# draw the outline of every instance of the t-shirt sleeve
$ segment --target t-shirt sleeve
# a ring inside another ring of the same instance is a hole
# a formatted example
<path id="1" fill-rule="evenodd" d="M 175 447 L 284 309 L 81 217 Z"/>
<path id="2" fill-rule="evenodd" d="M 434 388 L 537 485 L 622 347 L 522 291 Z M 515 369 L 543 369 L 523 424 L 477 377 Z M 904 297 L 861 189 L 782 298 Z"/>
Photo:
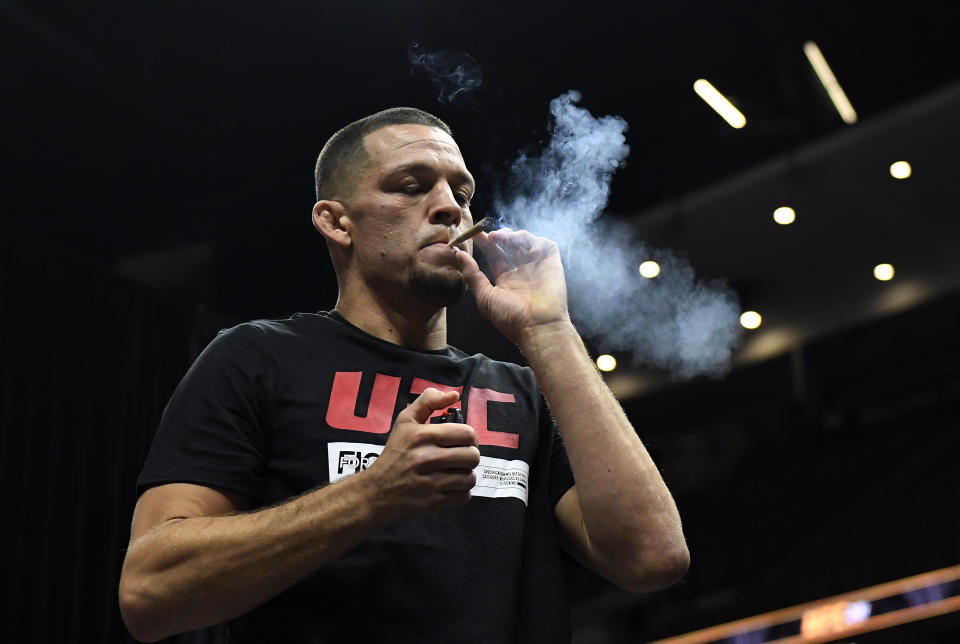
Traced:
<path id="1" fill-rule="evenodd" d="M 249 323 L 220 332 L 195 361 L 175 390 L 164 411 L 137 486 L 138 495 L 151 486 L 175 482 L 190 483 L 238 491 L 256 499 L 260 497 L 265 455 L 265 419 L 273 385 L 272 364 L 264 344 L 263 331 Z"/>

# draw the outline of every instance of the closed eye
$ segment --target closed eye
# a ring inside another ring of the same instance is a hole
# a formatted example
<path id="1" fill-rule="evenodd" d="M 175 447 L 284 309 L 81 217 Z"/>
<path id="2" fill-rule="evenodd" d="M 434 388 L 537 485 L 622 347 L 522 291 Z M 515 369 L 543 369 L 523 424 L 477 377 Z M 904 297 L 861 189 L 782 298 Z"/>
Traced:
<path id="1" fill-rule="evenodd" d="M 412 195 L 419 194 L 423 192 L 423 188 L 418 184 L 404 184 L 398 188 L 398 192 L 405 194 Z"/>

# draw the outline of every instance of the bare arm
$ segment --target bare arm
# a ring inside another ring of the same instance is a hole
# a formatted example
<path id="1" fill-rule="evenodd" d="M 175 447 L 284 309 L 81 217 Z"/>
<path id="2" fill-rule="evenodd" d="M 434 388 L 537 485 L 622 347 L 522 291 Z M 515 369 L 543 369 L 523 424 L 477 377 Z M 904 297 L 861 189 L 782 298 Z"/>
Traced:
<path id="1" fill-rule="evenodd" d="M 479 463 L 476 433 L 464 424 L 426 425 L 430 413 L 454 403 L 459 394 L 429 389 L 398 417 L 383 453 L 369 469 L 276 506 L 248 513 L 236 513 L 248 504 L 242 495 L 184 483 L 159 486 L 144 493 L 136 509 L 119 589 L 121 612 L 131 633 L 140 640 L 155 641 L 169 635 L 226 621 L 258 606 L 353 547 L 381 527 L 403 518 L 421 516 L 468 501 L 475 479 L 472 469 Z"/>
<path id="2" fill-rule="evenodd" d="M 581 561 L 620 586 L 635 591 L 648 591 L 674 584 L 686 572 L 689 559 L 677 508 L 653 461 L 626 416 L 598 373 L 573 326 L 560 325 L 551 331 L 526 339 L 521 346 L 536 374 L 562 434 L 576 484 L 558 503 L 556 510 L 567 550 Z"/>
<path id="3" fill-rule="evenodd" d="M 563 436 L 576 484 L 557 504 L 556 512 L 565 548 L 584 563 L 624 588 L 637 591 L 658 588 L 676 582 L 687 569 L 689 558 L 677 508 L 656 467 L 628 419 L 595 368 L 568 316 L 563 271 L 556 243 L 522 232 L 503 230 L 476 238 L 476 244 L 485 253 L 496 281 L 495 288 L 466 253 L 460 253 L 465 275 L 483 313 L 520 347 L 534 371 Z"/>
<path id="4" fill-rule="evenodd" d="M 197 485 L 173 484 L 153 488 L 144 493 L 137 505 L 120 583 L 120 605 L 125 620 L 133 636 L 151 642 L 171 634 L 214 624 L 233 618 L 266 601 L 359 542 L 380 526 L 371 505 L 370 481 L 360 474 L 270 509 L 250 513 L 232 514 L 241 508 L 232 495 Z"/>

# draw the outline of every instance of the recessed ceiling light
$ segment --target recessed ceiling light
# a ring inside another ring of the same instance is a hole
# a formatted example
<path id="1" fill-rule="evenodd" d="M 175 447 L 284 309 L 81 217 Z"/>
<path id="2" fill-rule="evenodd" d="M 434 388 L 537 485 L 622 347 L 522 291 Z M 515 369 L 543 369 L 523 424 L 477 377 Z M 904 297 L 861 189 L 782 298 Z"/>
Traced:
<path id="1" fill-rule="evenodd" d="M 613 371 L 617 365 L 616 359 L 612 355 L 606 354 L 602 354 L 596 360 L 596 364 L 598 369 L 605 372 Z"/>
<path id="2" fill-rule="evenodd" d="M 740 317 L 740 322 L 743 327 L 750 330 L 758 328 L 762 322 L 762 318 L 760 314 L 755 311 L 745 311 Z"/>
<path id="3" fill-rule="evenodd" d="M 649 279 L 656 277 L 660 272 L 660 267 L 658 263 L 649 259 L 640 264 L 639 271 L 642 276 Z"/>
<path id="4" fill-rule="evenodd" d="M 890 165 L 890 172 L 891 176 L 897 179 L 905 179 L 911 176 L 912 172 L 911 165 L 906 161 L 901 160 Z"/>
<path id="5" fill-rule="evenodd" d="M 884 281 L 889 281 L 893 279 L 895 273 L 894 268 L 890 263 L 882 263 L 874 266 L 874 275 L 877 280 Z"/>
<path id="6" fill-rule="evenodd" d="M 788 225 L 794 223 L 796 218 L 796 214 L 793 208 L 786 206 L 781 206 L 774 211 L 773 216 L 775 222 L 781 225 Z"/>

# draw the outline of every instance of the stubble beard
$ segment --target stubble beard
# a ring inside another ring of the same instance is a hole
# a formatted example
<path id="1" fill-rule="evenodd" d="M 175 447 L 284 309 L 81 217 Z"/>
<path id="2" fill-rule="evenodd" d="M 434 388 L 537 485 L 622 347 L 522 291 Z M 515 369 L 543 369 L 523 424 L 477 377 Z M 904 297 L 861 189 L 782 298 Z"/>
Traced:
<path id="1" fill-rule="evenodd" d="M 435 306 L 448 307 L 458 302 L 467 290 L 467 285 L 463 275 L 456 271 L 442 270 L 424 266 L 412 258 L 409 273 L 409 286 L 412 293 L 422 301 Z"/>

